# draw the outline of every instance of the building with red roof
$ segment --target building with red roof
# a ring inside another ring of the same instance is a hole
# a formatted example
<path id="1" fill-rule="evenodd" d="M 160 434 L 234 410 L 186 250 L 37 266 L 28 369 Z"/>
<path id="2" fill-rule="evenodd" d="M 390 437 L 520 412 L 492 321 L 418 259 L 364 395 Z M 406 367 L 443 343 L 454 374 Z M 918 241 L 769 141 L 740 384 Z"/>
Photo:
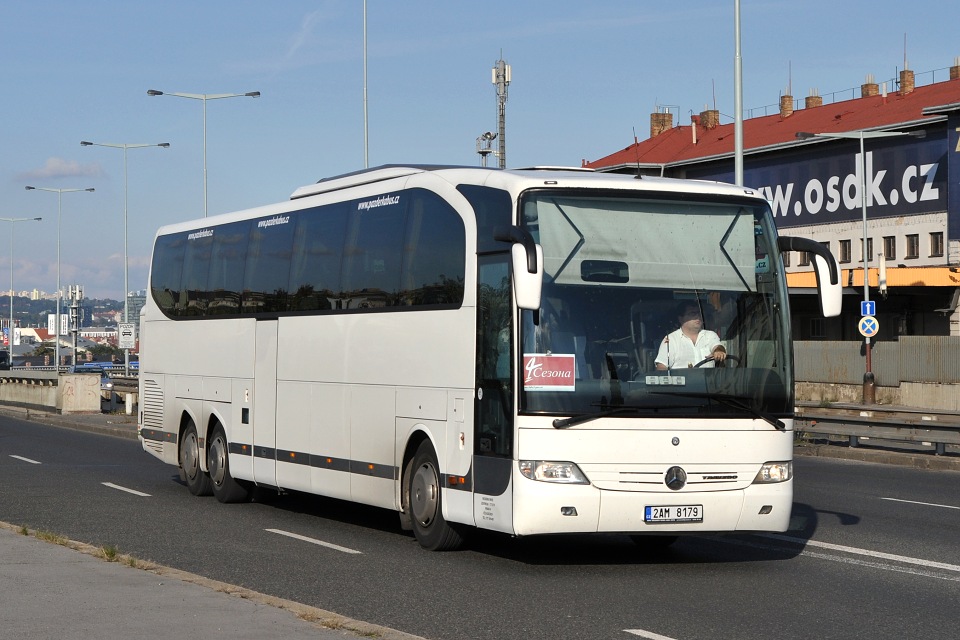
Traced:
<path id="1" fill-rule="evenodd" d="M 859 339 L 852 317 L 859 318 L 863 289 L 863 244 L 867 244 L 869 298 L 876 300 L 881 340 L 892 340 L 902 335 L 960 335 L 960 162 L 960 58 L 950 69 L 950 79 L 916 87 L 914 71 L 904 70 L 894 88 L 868 81 L 861 86 L 860 97 L 824 104 L 821 96 L 813 95 L 800 102 L 782 95 L 778 113 L 743 119 L 743 187 L 761 191 L 771 203 L 780 234 L 809 237 L 828 245 L 840 264 L 845 288 L 844 311 L 840 318 L 823 320 L 807 294 L 816 288 L 808 256 L 784 254 L 797 339 Z M 734 182 L 735 124 L 721 124 L 717 110 L 704 110 L 687 124 L 674 126 L 672 112 L 657 112 L 650 115 L 650 137 L 582 166 L 602 171 Z"/>

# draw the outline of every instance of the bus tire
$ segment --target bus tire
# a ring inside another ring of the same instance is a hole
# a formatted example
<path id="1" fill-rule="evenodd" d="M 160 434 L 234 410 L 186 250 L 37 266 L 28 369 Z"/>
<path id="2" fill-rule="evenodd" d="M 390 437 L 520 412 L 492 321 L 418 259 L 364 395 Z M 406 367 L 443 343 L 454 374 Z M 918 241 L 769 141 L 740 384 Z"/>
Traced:
<path id="1" fill-rule="evenodd" d="M 208 446 L 208 468 L 214 496 L 222 503 L 231 503 L 248 501 L 250 494 L 249 489 L 231 476 L 229 467 L 228 442 L 223 427 L 218 424 L 215 428 Z"/>
<path id="2" fill-rule="evenodd" d="M 424 440 L 419 446 L 410 466 L 410 470 L 405 479 L 408 499 L 408 507 L 415 536 L 420 545 L 425 549 L 433 551 L 453 550 L 459 548 L 463 542 L 461 535 L 446 522 L 442 514 L 442 485 L 437 458 L 430 441 Z"/>
<path id="3" fill-rule="evenodd" d="M 196 425 L 190 419 L 184 432 L 179 449 L 179 461 L 188 488 L 193 495 L 198 496 L 210 495 L 212 491 L 212 486 L 210 478 L 202 469 L 200 463 L 202 454 L 199 443 Z"/>

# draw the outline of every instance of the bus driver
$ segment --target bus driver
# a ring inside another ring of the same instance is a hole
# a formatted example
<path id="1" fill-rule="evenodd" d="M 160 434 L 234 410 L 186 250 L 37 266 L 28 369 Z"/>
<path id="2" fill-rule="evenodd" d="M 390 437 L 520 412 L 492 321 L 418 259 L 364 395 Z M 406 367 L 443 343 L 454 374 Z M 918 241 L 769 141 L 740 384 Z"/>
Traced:
<path id="1" fill-rule="evenodd" d="M 715 332 L 703 329 L 703 321 L 699 306 L 696 302 L 682 302 L 678 308 L 678 321 L 681 327 L 664 337 L 655 361 L 657 370 L 666 370 L 681 367 L 693 367 L 707 358 L 713 358 L 701 366 L 712 367 L 726 358 L 726 351 Z"/>

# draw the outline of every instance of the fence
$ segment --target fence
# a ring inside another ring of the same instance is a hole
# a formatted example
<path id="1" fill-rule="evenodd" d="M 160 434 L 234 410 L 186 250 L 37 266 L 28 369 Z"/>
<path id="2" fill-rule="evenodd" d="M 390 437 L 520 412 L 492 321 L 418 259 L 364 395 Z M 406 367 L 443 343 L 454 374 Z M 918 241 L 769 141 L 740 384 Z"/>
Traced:
<path id="1" fill-rule="evenodd" d="M 960 383 L 960 336 L 901 336 L 898 341 L 872 342 L 872 370 L 878 386 L 896 387 L 905 382 L 944 384 Z M 795 377 L 798 382 L 862 385 L 865 368 L 864 343 L 860 341 L 798 341 L 794 343 L 795 365 Z"/>

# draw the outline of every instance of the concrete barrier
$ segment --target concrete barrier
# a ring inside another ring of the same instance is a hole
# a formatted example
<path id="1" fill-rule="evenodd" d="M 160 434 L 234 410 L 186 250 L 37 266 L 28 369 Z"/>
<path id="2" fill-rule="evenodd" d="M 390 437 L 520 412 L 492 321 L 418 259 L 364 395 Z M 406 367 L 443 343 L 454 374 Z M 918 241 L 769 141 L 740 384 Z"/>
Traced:
<path id="1" fill-rule="evenodd" d="M 36 408 L 49 411 L 54 410 L 63 414 L 101 413 L 100 379 L 98 375 L 86 374 L 59 374 L 54 371 L 16 371 L 0 377 L 0 403 L 18 406 Z"/>

